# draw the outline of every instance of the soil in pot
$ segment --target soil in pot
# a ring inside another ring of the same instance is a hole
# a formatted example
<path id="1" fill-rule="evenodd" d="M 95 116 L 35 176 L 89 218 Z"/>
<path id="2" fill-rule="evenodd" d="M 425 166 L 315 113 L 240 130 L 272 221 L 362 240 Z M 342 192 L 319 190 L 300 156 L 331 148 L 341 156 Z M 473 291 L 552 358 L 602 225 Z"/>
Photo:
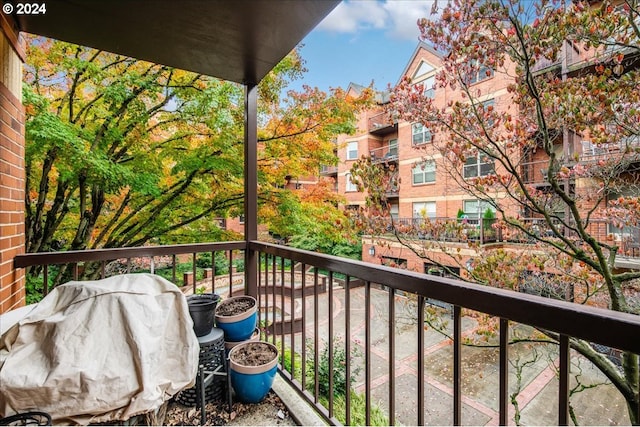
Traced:
<path id="1" fill-rule="evenodd" d="M 220 304 L 220 305 L 217 309 L 216 314 L 219 316 L 231 316 L 239 314 L 244 312 L 248 310 L 254 306 L 255 300 L 251 298 L 247 297 L 238 297 L 231 300 L 227 300 Z"/>
<path id="2" fill-rule="evenodd" d="M 250 342 L 240 348 L 232 353 L 231 357 L 233 361 L 241 365 L 248 366 L 261 366 L 274 360 L 277 356 L 277 351 L 272 346 L 264 344 L 260 342 Z"/>

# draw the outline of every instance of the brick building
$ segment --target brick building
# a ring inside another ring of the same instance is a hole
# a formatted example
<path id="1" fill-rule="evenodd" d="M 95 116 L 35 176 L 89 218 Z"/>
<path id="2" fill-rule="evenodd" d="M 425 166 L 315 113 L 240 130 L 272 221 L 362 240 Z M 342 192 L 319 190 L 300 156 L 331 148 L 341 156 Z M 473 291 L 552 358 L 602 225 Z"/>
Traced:
<path id="1" fill-rule="evenodd" d="M 355 161 L 363 157 L 370 157 L 372 163 L 384 168 L 387 176 L 385 192 L 391 217 L 396 225 L 411 223 L 429 218 L 445 221 L 456 221 L 462 213 L 465 220 L 482 230 L 483 215 L 493 207 L 483 201 L 472 197 L 445 169 L 440 152 L 434 146 L 438 139 L 447 135 L 435 135 L 419 123 L 411 123 L 396 119 L 385 108 L 389 101 L 389 93 L 377 93 L 377 106 L 359 116 L 356 135 L 343 135 L 338 138 L 337 152 L 340 162 L 337 168 L 325 171 L 324 175 L 336 179 L 337 191 L 345 196 L 349 209 L 365 205 L 365 195 L 350 181 L 350 171 Z M 436 73 L 441 66 L 442 56 L 421 41 L 418 45 L 399 79 L 409 77 L 412 83 L 424 85 L 426 95 L 432 98 L 436 106 L 444 106 L 451 101 L 459 100 L 459 95 L 448 88 L 432 88 Z M 506 87 L 514 82 L 515 65 L 507 63 L 502 70 L 480 69 L 476 75 L 470 77 L 470 87 L 479 93 L 477 101 L 498 111 L 516 111 Z M 376 238 L 364 237 L 362 260 L 380 264 L 388 264 L 422 272 L 434 271 L 433 265 L 393 238 Z M 607 147 L 591 145 L 588 136 L 565 130 L 554 141 L 555 153 L 568 165 L 593 162 L 615 151 L 620 152 L 624 145 L 640 146 L 639 140 L 620 141 Z M 516 155 L 520 157 L 520 174 L 526 183 L 541 191 L 547 188 L 545 164 L 549 162 L 545 150 L 534 150 Z M 590 65 L 586 51 L 574 48 L 567 44 L 562 61 L 537 63 L 537 72 L 552 73 L 561 78 L 570 78 L 573 73 Z M 621 230 L 602 220 L 591 223 L 591 233 L 602 237 L 605 233 L 620 241 L 624 235 L 621 253 L 639 261 L 640 228 Z M 463 256 L 457 264 L 435 250 L 431 250 L 430 257 L 458 272 L 478 254 L 478 250 L 463 242 L 451 241 L 448 246 Z M 468 159 L 459 172 L 464 179 L 487 175 L 493 172 L 496 166 L 481 155 Z M 536 221 L 535 215 L 522 209 L 504 193 L 497 192 L 495 196 L 507 213 Z M 522 250 L 522 241 L 509 241 L 504 237 L 487 238 L 480 236 L 483 249 L 502 248 L 509 250 Z M 591 191 L 594 183 L 587 179 L 573 179 L 564 183 L 574 194 Z M 364 87 L 351 83 L 348 92 L 353 96 L 358 96 Z M 626 267 L 637 268 L 639 264 L 633 260 Z"/>

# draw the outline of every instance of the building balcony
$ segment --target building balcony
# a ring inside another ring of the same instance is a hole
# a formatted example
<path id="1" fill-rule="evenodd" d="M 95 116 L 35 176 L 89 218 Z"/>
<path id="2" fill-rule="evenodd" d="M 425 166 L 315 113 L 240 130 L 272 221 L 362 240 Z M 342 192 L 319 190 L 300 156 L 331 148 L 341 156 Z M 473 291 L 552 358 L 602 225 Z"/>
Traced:
<path id="1" fill-rule="evenodd" d="M 323 165 L 320 169 L 320 175 L 323 176 L 336 176 L 338 172 L 338 167 L 336 166 L 332 166 Z"/>
<path id="2" fill-rule="evenodd" d="M 370 149 L 371 162 L 375 164 L 383 163 L 386 164 L 393 163 L 397 163 L 398 159 L 398 149 L 397 145 L 386 145 L 386 146 Z"/>
<path id="3" fill-rule="evenodd" d="M 508 337 L 516 331 L 536 329 L 548 333 L 549 343 L 537 349 L 554 361 L 552 372 L 544 363 L 532 370 L 531 390 L 545 387 L 549 392 L 523 398 L 520 409 L 532 408 L 527 417 L 534 424 L 567 424 L 570 403 L 576 412 L 591 407 L 611 407 L 621 399 L 610 386 L 587 398 L 569 397 L 571 362 L 586 364 L 585 359 L 570 349 L 577 340 L 615 355 L 624 350 L 640 354 L 640 317 L 572 303 L 326 255 L 255 241 L 113 249 L 20 255 L 15 258 L 16 268 L 40 266 L 43 283 L 53 283 L 55 275 L 64 265 L 72 278 L 80 278 L 92 270 L 96 279 L 114 271 L 143 271 L 166 275 L 177 284 L 176 270 L 182 258 L 192 259 L 190 270 L 197 279 L 186 283 L 183 288 L 195 293 L 200 285 L 224 296 L 240 293 L 252 294 L 258 298 L 264 332 L 283 354 L 296 354 L 278 367 L 281 376 L 330 423 L 352 424 L 358 415 L 369 426 L 373 417 L 382 417 L 383 424 L 506 424 L 512 415 L 510 395 L 515 385 L 511 364 L 523 358 L 522 348 L 509 346 Z M 198 255 L 223 253 L 229 263 L 253 259 L 257 264 L 257 275 L 253 278 L 248 271 L 207 276 L 197 260 Z M 499 327 L 484 349 L 462 345 L 478 326 L 472 311 L 496 317 Z M 433 324 L 433 301 L 441 302 L 437 306 L 448 325 L 443 336 L 425 323 Z M 355 391 L 346 401 L 337 391 L 341 388 Z M 160 268 L 159 260 L 168 258 L 170 262 Z M 335 392 L 322 394 L 327 387 Z M 122 270 L 110 267 L 115 262 Z"/>
<path id="4" fill-rule="evenodd" d="M 393 221 L 394 227 L 389 223 L 389 229 L 395 227 L 395 231 L 413 239 L 456 243 L 475 242 L 482 244 L 500 243 L 513 244 L 536 244 L 535 236 L 546 238 L 554 238 L 555 234 L 542 218 L 523 218 L 519 221 L 531 234 L 526 233 L 514 227 L 499 226 L 499 221 L 495 219 L 475 218 L 456 218 L 438 217 L 429 219 L 423 218 L 398 218 Z M 595 238 L 600 241 L 615 242 L 619 249 L 616 264 L 617 268 L 640 268 L 640 227 L 615 228 L 608 220 L 600 219 L 593 219 L 586 226 L 586 230 Z M 558 222 L 555 227 L 565 236 L 570 237 L 575 233 Z M 631 262 L 635 263 L 635 267 L 625 266 Z"/>
<path id="5" fill-rule="evenodd" d="M 397 118 L 396 118 L 390 113 L 386 112 L 382 112 L 373 116 L 368 119 L 368 132 L 371 134 L 380 136 L 389 134 L 393 132 L 397 132 L 398 124 Z"/>
<path id="6" fill-rule="evenodd" d="M 634 137 L 625 138 L 613 143 L 599 144 L 595 144 L 590 141 L 581 141 L 582 148 L 580 156 L 580 161 L 586 163 L 590 163 L 599 161 L 603 159 L 606 160 L 611 158 L 620 159 L 624 156 L 625 161 L 636 163 L 640 160 L 640 136 L 632 136 Z"/>

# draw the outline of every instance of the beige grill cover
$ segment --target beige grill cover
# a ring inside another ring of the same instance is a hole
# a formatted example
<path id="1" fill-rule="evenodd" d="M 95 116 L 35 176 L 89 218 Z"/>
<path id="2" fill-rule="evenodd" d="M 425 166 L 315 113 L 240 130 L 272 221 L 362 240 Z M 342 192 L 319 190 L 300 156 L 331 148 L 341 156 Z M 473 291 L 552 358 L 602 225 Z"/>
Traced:
<path id="1" fill-rule="evenodd" d="M 128 274 L 97 281 L 70 282 L 56 288 L 27 315 L 0 337 L 0 417 L 31 409 L 51 413 L 55 423 L 72 423 L 85 424 L 126 419 L 156 409 L 177 392 L 195 383 L 200 346 L 193 331 L 186 299 L 175 285 L 159 276 L 148 274 Z"/>

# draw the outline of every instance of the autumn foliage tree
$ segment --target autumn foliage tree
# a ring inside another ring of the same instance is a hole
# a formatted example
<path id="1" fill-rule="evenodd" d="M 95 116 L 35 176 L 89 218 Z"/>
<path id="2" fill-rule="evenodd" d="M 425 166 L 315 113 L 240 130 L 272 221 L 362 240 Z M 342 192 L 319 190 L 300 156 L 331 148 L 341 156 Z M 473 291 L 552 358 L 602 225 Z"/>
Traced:
<path id="1" fill-rule="evenodd" d="M 28 252 L 126 247 L 148 244 L 220 240 L 238 238 L 218 228 L 213 218 L 242 213 L 243 191 L 243 87 L 210 77 L 71 44 L 40 38 L 29 38 L 25 69 L 24 102 L 26 109 L 26 243 Z M 333 162 L 331 140 L 336 133 L 348 132 L 360 102 L 349 99 L 338 90 L 327 93 L 308 87 L 299 92 L 288 91 L 286 104 L 281 98 L 286 86 L 305 72 L 302 60 L 294 50 L 259 84 L 260 208 L 268 212 L 283 198 L 292 198 L 276 187 L 284 185 L 286 175 L 316 175 L 321 164 Z"/>
<path id="2" fill-rule="evenodd" d="M 442 55 L 442 65 L 436 77 L 435 90 L 449 93 L 446 104 L 430 97 L 427 88 L 406 78 L 394 90 L 391 109 L 408 122 L 420 122 L 435 135 L 424 159 L 434 159 L 459 190 L 491 207 L 497 213 L 492 228 L 506 239 L 516 235 L 529 245 L 518 250 L 488 249 L 462 236 L 469 230 L 459 220 L 447 223 L 426 220 L 420 228 L 394 223 L 393 234 L 406 247 L 434 263 L 459 265 L 465 278 L 489 285 L 522 290 L 524 272 L 546 273 L 542 281 L 525 283 L 527 287 L 546 286 L 563 292 L 549 293 L 538 288 L 537 293 L 610 308 L 616 311 L 640 314 L 639 269 L 618 267 L 626 236 L 640 226 L 640 191 L 638 169 L 640 161 L 640 13 L 638 1 L 630 0 L 618 3 L 556 2 L 544 0 L 536 3 L 503 0 L 475 1 L 453 0 L 442 6 L 433 17 L 418 20 L 422 39 Z M 571 346 L 594 364 L 624 396 L 632 424 L 640 423 L 638 354 L 622 353 L 620 368 L 591 344 L 572 338 Z M 352 173 L 369 193 L 373 213 L 366 218 L 373 234 L 388 234 L 388 229 L 381 229 L 386 197 L 373 184 L 380 179 L 374 165 L 362 160 Z M 488 93 L 475 84 L 479 73 L 495 74 L 512 82 L 494 103 L 487 103 Z M 467 264 L 453 246 L 432 237 L 446 233 L 457 237 L 478 249 L 473 264 Z M 477 156 L 492 171 L 471 178 L 463 173 L 467 159 Z M 534 160 L 545 186 L 534 186 L 526 175 Z M 449 256 L 447 264 L 432 256 L 435 249 Z M 589 141 L 588 145 L 580 146 L 580 140 Z"/>

